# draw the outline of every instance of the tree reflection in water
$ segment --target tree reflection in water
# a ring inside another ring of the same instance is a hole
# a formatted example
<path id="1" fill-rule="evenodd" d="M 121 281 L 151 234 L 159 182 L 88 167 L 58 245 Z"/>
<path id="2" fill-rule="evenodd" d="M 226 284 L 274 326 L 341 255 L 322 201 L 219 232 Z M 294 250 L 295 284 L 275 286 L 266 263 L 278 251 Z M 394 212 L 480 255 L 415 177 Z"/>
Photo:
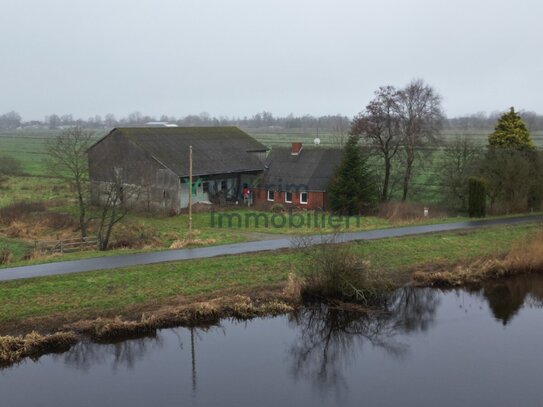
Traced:
<path id="1" fill-rule="evenodd" d="M 147 352 L 163 348 L 163 342 L 159 334 L 154 336 L 128 340 L 105 344 L 99 344 L 87 341 L 81 342 L 74 346 L 67 352 L 61 355 L 56 355 L 56 358 L 62 358 L 63 362 L 67 365 L 87 372 L 93 365 L 98 364 L 111 363 L 114 372 L 120 367 L 125 367 L 129 369 L 133 369 L 137 361 L 141 360 Z"/>
<path id="2" fill-rule="evenodd" d="M 321 393 L 333 392 L 339 401 L 348 389 L 343 371 L 347 366 L 355 360 L 365 343 L 380 348 L 393 357 L 400 358 L 408 351 L 407 346 L 396 339 L 397 335 L 417 331 L 425 331 L 432 325 L 436 309 L 439 303 L 438 291 L 430 289 L 420 289 L 406 287 L 396 291 L 391 297 L 385 310 L 366 312 L 356 311 L 323 305 L 318 305 L 302 309 L 290 316 L 290 324 L 299 331 L 299 336 L 289 350 L 289 355 L 292 362 L 292 375 L 297 380 L 302 378 L 310 380 Z"/>
<path id="3" fill-rule="evenodd" d="M 543 307 L 543 278 L 539 275 L 524 275 L 508 279 L 484 283 L 480 291 L 480 295 L 488 302 L 491 311 L 496 319 L 502 322 L 504 326 L 511 322 L 513 318 L 522 308 L 529 307 L 535 307 L 539 308 Z"/>
<path id="4" fill-rule="evenodd" d="M 96 343 L 88 341 L 84 341 L 79 343 L 66 352 L 58 355 L 52 355 L 56 359 L 60 359 L 67 365 L 87 372 L 93 365 L 111 363 L 111 367 L 115 371 L 120 367 L 131 369 L 135 367 L 136 363 L 143 358 L 145 354 L 161 350 L 165 345 L 164 340 L 159 331 L 155 335 L 133 339 L 120 340 L 113 343 Z M 179 328 L 167 330 L 176 336 L 179 348 L 184 349 L 181 332 L 188 332 L 190 345 L 193 387 L 195 391 L 196 381 L 196 342 L 202 339 L 202 335 L 214 328 L 223 329 L 219 326 L 208 326 L 204 327 Z"/>

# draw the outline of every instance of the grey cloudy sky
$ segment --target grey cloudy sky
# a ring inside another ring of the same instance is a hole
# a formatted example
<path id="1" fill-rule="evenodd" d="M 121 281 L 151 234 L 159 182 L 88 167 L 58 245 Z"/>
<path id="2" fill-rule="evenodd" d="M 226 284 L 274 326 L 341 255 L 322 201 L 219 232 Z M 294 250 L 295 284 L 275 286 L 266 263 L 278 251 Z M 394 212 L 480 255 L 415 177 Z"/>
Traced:
<path id="1" fill-rule="evenodd" d="M 543 113 L 543 33 L 541 26 L 543 3 L 539 0 L 325 0 L 0 0 L 0 113 L 15 109 L 26 119 L 39 119 L 50 113 L 71 113 L 80 118 L 110 112 L 122 116 L 134 111 L 155 115 L 165 114 L 179 116 L 206 111 L 213 115 L 249 115 L 265 110 L 278 114 L 354 114 L 364 106 L 379 85 L 403 85 L 415 77 L 423 78 L 442 94 L 446 113 L 450 116 L 481 111 L 503 110 L 510 106 Z"/>

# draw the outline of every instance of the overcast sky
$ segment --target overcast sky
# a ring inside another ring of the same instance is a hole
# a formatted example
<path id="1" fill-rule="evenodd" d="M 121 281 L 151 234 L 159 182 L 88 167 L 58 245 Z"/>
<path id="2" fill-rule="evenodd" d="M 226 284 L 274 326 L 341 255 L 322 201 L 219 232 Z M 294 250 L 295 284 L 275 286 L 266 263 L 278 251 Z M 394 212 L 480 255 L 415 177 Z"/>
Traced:
<path id="1" fill-rule="evenodd" d="M 414 78 L 422 78 L 442 93 L 446 113 L 451 116 L 482 111 L 504 110 L 510 106 L 543 113 L 543 1 L 534 0 L 298 0 L 0 0 L 0 113 L 15 109 L 26 119 L 42 119 L 45 115 L 71 113 L 78 118 L 113 113 L 118 117 L 136 111 L 152 115 L 165 114 L 179 116 L 208 112 L 212 115 L 243 116 L 266 110 L 278 115 L 295 114 L 354 114 L 365 106 L 378 86 L 388 84 L 402 86 Z"/>

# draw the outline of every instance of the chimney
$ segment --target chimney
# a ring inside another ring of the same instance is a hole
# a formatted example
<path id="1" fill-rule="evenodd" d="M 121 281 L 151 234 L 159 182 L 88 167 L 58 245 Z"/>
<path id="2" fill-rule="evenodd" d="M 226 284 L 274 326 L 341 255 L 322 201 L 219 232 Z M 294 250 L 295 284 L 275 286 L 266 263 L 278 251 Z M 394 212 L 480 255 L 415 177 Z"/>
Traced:
<path id="1" fill-rule="evenodd" d="M 300 142 L 293 142 L 292 144 L 291 151 L 291 155 L 299 155 L 302 149 L 302 143 Z"/>

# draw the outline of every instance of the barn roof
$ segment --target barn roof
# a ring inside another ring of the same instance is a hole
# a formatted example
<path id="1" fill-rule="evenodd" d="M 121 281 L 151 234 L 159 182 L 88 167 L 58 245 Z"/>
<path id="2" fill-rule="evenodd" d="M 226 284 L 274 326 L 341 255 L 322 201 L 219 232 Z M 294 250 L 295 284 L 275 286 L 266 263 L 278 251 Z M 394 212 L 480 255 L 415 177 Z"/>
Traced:
<path id="1" fill-rule="evenodd" d="M 305 189 L 308 191 L 326 191 L 328 184 L 341 160 L 343 152 L 341 149 L 323 148 L 303 148 L 301 152 L 297 155 L 291 155 L 291 148 L 276 148 L 274 147 L 270 153 L 266 161 L 267 169 L 262 179 L 262 185 L 273 185 L 280 189 L 298 190 Z"/>
<path id="2" fill-rule="evenodd" d="M 193 175 L 198 176 L 256 171 L 264 170 L 264 165 L 257 155 L 249 152 L 263 152 L 268 150 L 265 146 L 237 127 L 177 127 L 167 128 L 145 127 L 129 127 L 114 129 L 139 147 L 148 152 L 158 161 L 181 177 L 189 176 L 189 145 L 193 147 Z"/>

